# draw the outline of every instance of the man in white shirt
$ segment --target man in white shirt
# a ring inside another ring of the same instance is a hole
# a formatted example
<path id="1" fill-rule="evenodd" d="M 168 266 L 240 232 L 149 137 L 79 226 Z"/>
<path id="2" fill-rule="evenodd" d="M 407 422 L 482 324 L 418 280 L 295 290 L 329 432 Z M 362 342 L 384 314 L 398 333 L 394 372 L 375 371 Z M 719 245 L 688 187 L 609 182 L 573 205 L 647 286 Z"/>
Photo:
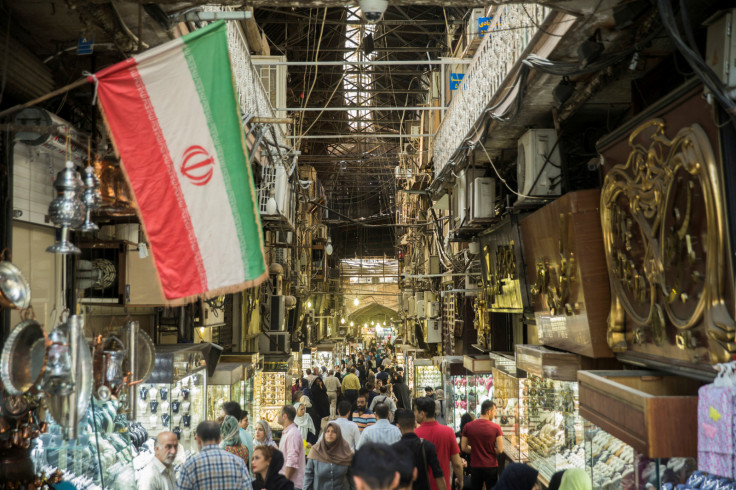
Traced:
<path id="1" fill-rule="evenodd" d="M 306 378 L 308 382 L 309 387 L 311 388 L 312 385 L 317 376 L 316 374 L 312 374 L 312 370 L 308 368 L 307 370 L 306 368 L 306 374 L 307 374 Z"/>
<path id="2" fill-rule="evenodd" d="M 335 421 L 340 427 L 343 437 L 348 443 L 351 449 L 355 451 L 361 436 L 361 435 L 358 425 L 354 422 L 347 419 L 352 410 L 352 405 L 350 402 L 343 400 L 338 405 L 338 412 L 339 416 Z"/>
<path id="3" fill-rule="evenodd" d="M 378 403 L 375 407 L 375 414 L 378 422 L 365 428 L 362 433 L 357 447 L 359 448 L 363 445 L 372 442 L 372 443 L 392 445 L 400 440 L 402 435 L 400 429 L 390 423 L 388 419 L 389 413 L 388 405 L 384 403 Z"/>
<path id="4" fill-rule="evenodd" d="M 177 485 L 173 465 L 175 459 L 177 454 L 178 442 L 178 437 L 172 432 L 166 431 L 160 433 L 156 439 L 154 444 L 155 456 L 144 469 L 141 473 L 138 482 L 138 488 L 153 490 L 177 490 Z"/>
<path id="5" fill-rule="evenodd" d="M 341 384 L 339 380 L 334 375 L 334 373 L 331 369 L 328 376 L 324 379 L 324 383 L 328 398 L 330 406 L 330 419 L 334 418 L 336 412 L 337 396 L 340 390 Z"/>

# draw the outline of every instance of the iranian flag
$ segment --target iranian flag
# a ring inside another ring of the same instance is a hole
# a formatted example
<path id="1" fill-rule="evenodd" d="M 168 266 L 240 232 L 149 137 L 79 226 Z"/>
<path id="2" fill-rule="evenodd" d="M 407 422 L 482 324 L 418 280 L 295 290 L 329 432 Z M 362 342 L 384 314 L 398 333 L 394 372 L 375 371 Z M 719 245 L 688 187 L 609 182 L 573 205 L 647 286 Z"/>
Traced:
<path id="1" fill-rule="evenodd" d="M 100 105 L 133 192 L 141 220 L 147 236 L 165 297 L 170 301 L 214 296 L 237 291 L 257 285 L 267 277 L 260 220 L 228 52 L 226 25 L 220 21 L 105 69 L 88 78 L 96 84 Z"/>

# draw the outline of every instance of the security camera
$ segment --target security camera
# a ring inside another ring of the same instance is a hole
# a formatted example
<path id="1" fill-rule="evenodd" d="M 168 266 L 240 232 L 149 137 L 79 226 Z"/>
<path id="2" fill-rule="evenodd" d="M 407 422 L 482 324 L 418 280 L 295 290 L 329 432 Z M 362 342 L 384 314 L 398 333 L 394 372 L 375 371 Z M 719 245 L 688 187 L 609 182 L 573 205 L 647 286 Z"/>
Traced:
<path id="1" fill-rule="evenodd" d="M 377 23 L 382 17 L 388 5 L 388 0 L 359 0 L 359 6 L 367 22 L 371 24 Z"/>

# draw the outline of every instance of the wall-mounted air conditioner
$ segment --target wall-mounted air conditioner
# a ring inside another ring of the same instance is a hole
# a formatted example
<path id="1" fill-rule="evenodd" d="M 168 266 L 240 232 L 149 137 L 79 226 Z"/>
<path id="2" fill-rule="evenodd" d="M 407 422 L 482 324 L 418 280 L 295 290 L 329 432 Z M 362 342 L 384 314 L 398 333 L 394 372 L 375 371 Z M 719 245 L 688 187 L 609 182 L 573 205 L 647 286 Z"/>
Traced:
<path id="1" fill-rule="evenodd" d="M 518 141 L 517 167 L 518 187 L 520 193 L 527 196 L 550 197 L 559 196 L 561 191 L 561 158 L 555 129 L 533 129 L 526 132 Z M 515 202 L 519 203 L 532 201 L 528 198 L 520 197 Z"/>
<path id="2" fill-rule="evenodd" d="M 488 177 L 478 177 L 473 180 L 472 189 L 472 198 L 470 202 L 469 224 L 473 224 L 478 222 L 487 221 L 495 216 L 495 200 L 496 194 L 495 179 Z"/>
<path id="3" fill-rule="evenodd" d="M 417 317 L 420 318 L 425 318 L 426 316 L 425 305 L 425 301 L 423 300 L 417 300 L 416 303 Z"/>
<path id="4" fill-rule="evenodd" d="M 428 318 L 435 318 L 440 316 L 440 303 L 436 301 L 425 302 L 425 313 Z"/>
<path id="5" fill-rule="evenodd" d="M 395 178 L 398 179 L 408 179 L 412 178 L 413 173 L 411 168 L 407 168 L 400 166 L 396 166 L 395 169 Z"/>
<path id="6" fill-rule="evenodd" d="M 425 321 L 426 327 L 426 343 L 440 343 L 442 340 L 442 336 L 441 319 L 429 319 Z"/>
<path id="7" fill-rule="evenodd" d="M 258 200 L 259 204 L 259 210 L 262 215 L 273 216 L 281 216 L 293 223 L 294 207 L 293 190 L 286 168 L 282 165 L 266 165 L 262 167 L 262 177 Z M 272 202 L 269 201 L 273 198 Z"/>

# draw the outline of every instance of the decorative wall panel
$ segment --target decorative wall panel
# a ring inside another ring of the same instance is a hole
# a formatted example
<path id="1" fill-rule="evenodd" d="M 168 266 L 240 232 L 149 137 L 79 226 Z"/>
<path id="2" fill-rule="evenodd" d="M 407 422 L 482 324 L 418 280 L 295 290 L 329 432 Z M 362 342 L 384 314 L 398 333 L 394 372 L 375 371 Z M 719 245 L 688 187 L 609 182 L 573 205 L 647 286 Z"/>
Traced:
<path id="1" fill-rule="evenodd" d="M 601 215 L 607 264 L 609 269 L 612 299 L 608 323 L 608 343 L 613 350 L 644 359 L 701 366 L 705 363 L 728 361 L 735 350 L 732 290 L 733 281 L 723 204 L 723 192 L 717 132 L 700 87 L 681 96 L 669 98 L 601 144 L 605 162 L 606 175 L 601 196 Z"/>
<path id="2" fill-rule="evenodd" d="M 606 341 L 606 318 L 610 303 L 610 295 L 599 214 L 600 190 L 594 189 L 569 193 L 542 208 L 523 220 L 521 224 L 522 243 L 530 295 L 533 302 L 539 341 L 545 345 L 562 349 L 589 357 L 613 357 L 612 353 Z"/>

